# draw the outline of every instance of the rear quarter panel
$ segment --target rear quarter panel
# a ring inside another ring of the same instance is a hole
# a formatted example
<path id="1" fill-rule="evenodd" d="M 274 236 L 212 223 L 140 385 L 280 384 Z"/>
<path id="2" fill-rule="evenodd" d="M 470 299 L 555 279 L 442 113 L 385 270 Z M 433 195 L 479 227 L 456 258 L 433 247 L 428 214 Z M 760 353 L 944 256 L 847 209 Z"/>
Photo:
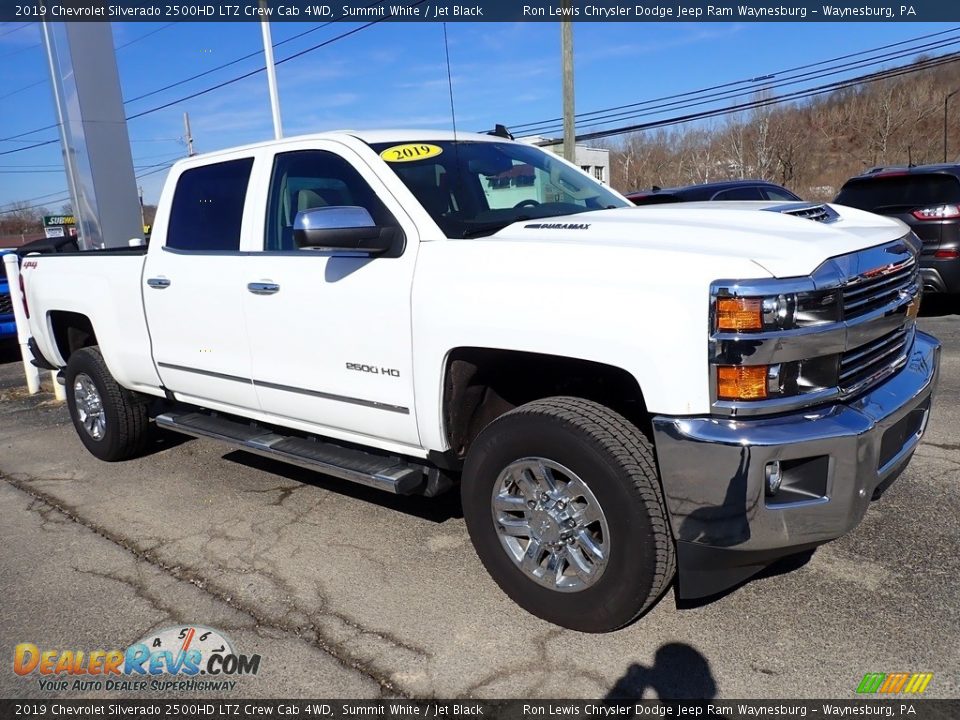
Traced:
<path id="1" fill-rule="evenodd" d="M 152 359 L 151 345 L 144 314 L 141 293 L 142 272 L 145 255 L 91 255 L 87 257 L 75 255 L 27 255 L 21 264 L 30 312 L 30 330 L 44 356 L 59 366 L 65 366 L 66 362 L 56 344 L 51 323 L 51 312 L 67 311 L 85 315 L 91 322 L 103 357 L 113 377 L 124 387 L 161 396 L 160 384 Z"/>

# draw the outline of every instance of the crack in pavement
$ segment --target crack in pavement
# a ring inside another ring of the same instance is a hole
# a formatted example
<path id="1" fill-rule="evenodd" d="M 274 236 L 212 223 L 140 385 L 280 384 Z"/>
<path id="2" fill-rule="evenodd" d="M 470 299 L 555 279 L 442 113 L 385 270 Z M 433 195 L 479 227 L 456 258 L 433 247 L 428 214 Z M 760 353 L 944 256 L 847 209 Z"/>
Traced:
<path id="1" fill-rule="evenodd" d="M 609 686 L 609 681 L 602 674 L 578 666 L 574 663 L 560 663 L 549 660 L 549 646 L 550 642 L 564 635 L 564 631 L 559 628 L 550 628 L 543 635 L 530 639 L 535 652 L 528 655 L 520 662 L 499 668 L 470 685 L 465 694 L 469 697 L 475 697 L 477 692 L 508 678 L 515 682 L 526 675 L 533 683 L 524 688 L 525 695 L 535 697 L 547 688 L 547 684 L 559 674 L 566 672 L 575 677 L 588 678 L 602 688 Z"/>
<path id="2" fill-rule="evenodd" d="M 429 656 L 425 651 L 393 638 L 388 634 L 367 628 L 337 612 L 325 608 L 319 613 L 305 613 L 308 617 L 315 616 L 310 632 L 306 633 L 297 625 L 263 615 L 259 610 L 218 588 L 198 571 L 180 565 L 172 566 L 158 557 L 153 551 L 140 548 L 127 539 L 81 516 L 78 512 L 51 496 L 33 487 L 22 479 L 0 474 L 0 479 L 34 499 L 28 509 L 41 515 L 45 522 L 54 511 L 113 543 L 137 558 L 177 580 L 190 583 L 208 595 L 251 618 L 257 627 L 270 628 L 293 635 L 330 656 L 344 667 L 368 677 L 379 685 L 381 697 L 413 697 L 385 674 L 358 657 L 339 642 L 324 636 L 319 625 L 328 618 L 335 619 L 362 636 L 380 639 L 408 651 Z M 128 580 L 106 574 L 109 579 L 129 584 Z M 268 578 L 276 584 L 279 578 Z"/>
<path id="3" fill-rule="evenodd" d="M 84 569 L 76 565 L 71 565 L 72 569 L 79 574 L 87 575 L 119 583 L 131 589 L 135 597 L 145 601 L 157 612 L 161 614 L 163 620 L 169 619 L 177 623 L 189 622 L 175 608 L 169 605 L 162 603 L 160 598 L 150 592 L 140 570 L 139 565 L 135 565 L 137 577 L 136 581 L 126 577 L 124 577 L 118 572 L 110 572 L 91 569 Z M 136 634 L 126 645 L 144 637 L 151 628 L 146 628 L 143 632 Z M 219 628 L 223 631 L 227 628 Z"/>
<path id="4" fill-rule="evenodd" d="M 241 491 L 245 494 L 267 494 L 279 491 L 280 495 L 272 502 L 268 505 L 281 507 L 285 501 L 290 498 L 293 493 L 305 487 L 301 482 L 294 485 L 290 485 L 286 486 L 282 485 L 264 489 L 249 490 Z"/>
<path id="5" fill-rule="evenodd" d="M 952 451 L 960 450 L 960 443 L 941 443 L 935 442 L 928 440 L 924 440 L 920 447 L 926 445 L 934 447 L 941 449 Z"/>

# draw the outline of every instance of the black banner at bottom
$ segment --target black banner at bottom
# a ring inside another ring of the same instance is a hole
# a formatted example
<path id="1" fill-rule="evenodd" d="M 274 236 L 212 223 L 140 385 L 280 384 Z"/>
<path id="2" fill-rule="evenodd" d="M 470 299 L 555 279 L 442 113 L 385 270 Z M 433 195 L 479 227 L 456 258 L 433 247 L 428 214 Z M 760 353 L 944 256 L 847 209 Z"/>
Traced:
<path id="1" fill-rule="evenodd" d="M 0 700 L 0 719 L 31 718 L 38 720 L 69 718 L 158 718 L 162 720 L 195 720 L 199 718 L 322 718 L 326 720 L 353 720 L 357 718 L 376 717 L 391 720 L 464 720 L 478 718 L 501 720 L 558 720 L 573 718 L 577 720 L 641 720 L 645 718 L 703 718 L 737 720 L 756 718 L 885 718 L 921 720 L 953 720 L 960 717 L 960 700 L 777 700 L 641 701 L 619 700 L 586 701 L 544 700 L 431 701 L 409 700 L 265 700 L 249 699 L 135 700 L 113 699 L 99 700 L 40 699 L 36 700 Z"/>

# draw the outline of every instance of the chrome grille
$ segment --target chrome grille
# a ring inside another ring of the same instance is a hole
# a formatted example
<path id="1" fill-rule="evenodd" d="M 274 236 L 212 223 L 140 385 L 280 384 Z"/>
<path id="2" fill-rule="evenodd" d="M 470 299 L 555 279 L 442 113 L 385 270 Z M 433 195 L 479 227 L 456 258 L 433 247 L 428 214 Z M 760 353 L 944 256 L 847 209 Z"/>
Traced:
<path id="1" fill-rule="evenodd" d="M 817 222 L 832 222 L 838 219 L 839 215 L 833 209 L 826 205 L 813 205 L 815 206 L 799 207 L 801 208 L 780 210 L 781 213 Z"/>
<path id="2" fill-rule="evenodd" d="M 847 395 L 855 393 L 878 381 L 900 368 L 906 360 L 906 356 L 914 336 L 914 326 L 904 326 L 860 346 L 847 351 L 841 355 L 839 367 L 839 385 L 842 392 Z"/>
<path id="3" fill-rule="evenodd" d="M 13 311 L 12 306 L 12 300 L 10 294 L 0 294 L 0 315 L 12 314 Z"/>
<path id="4" fill-rule="evenodd" d="M 843 301 L 844 319 L 849 320 L 890 304 L 919 283 L 919 268 L 915 258 L 911 257 L 898 264 L 893 264 L 887 267 L 861 276 L 843 286 Z"/>

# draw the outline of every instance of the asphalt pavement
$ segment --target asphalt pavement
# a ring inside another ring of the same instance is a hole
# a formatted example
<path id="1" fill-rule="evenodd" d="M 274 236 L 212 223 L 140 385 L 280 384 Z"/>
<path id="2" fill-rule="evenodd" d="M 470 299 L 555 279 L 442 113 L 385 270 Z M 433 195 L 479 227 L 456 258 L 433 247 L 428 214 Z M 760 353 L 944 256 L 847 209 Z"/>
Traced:
<path id="1" fill-rule="evenodd" d="M 940 387 L 927 434 L 909 467 L 853 532 L 804 558 L 789 559 L 721 597 L 678 606 L 672 591 L 648 614 L 624 630 L 599 636 L 568 631 L 538 620 L 512 604 L 486 575 L 469 542 L 456 492 L 438 499 L 399 498 L 223 447 L 214 443 L 163 435 L 145 457 L 123 463 L 103 464 L 84 451 L 64 409 L 49 392 L 27 396 L 16 353 L 0 353 L 0 658 L 0 697 L 118 697 L 108 690 L 41 691 L 36 673 L 22 678 L 12 671 L 13 648 L 21 642 L 63 650 L 124 648 L 165 628 L 198 625 L 218 629 L 241 653 L 261 655 L 260 673 L 236 679 L 239 689 L 202 696 L 350 698 L 413 697 L 850 698 L 866 672 L 933 672 L 928 697 L 960 697 L 960 499 L 960 305 L 926 301 L 919 326 L 944 342 Z"/>

